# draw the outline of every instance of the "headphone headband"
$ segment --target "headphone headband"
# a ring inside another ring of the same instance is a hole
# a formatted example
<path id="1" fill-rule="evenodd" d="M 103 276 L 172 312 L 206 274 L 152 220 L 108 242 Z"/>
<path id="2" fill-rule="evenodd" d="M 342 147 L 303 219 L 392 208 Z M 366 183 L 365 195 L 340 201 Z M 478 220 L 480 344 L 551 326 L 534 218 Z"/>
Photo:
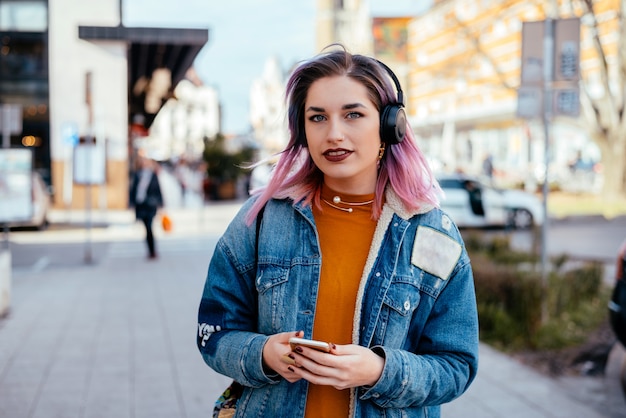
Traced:
<path id="1" fill-rule="evenodd" d="M 380 134 L 382 141 L 388 144 L 396 144 L 403 141 L 406 133 L 407 118 L 404 108 L 404 101 L 403 94 L 399 80 L 391 69 L 386 64 L 376 59 L 375 60 L 386 72 L 392 80 L 395 85 L 397 92 L 397 98 L 396 103 L 388 104 L 382 109 L 380 114 L 381 118 L 380 123 Z"/>
<path id="2" fill-rule="evenodd" d="M 397 92 L 397 104 L 402 104 L 400 105 L 404 106 L 404 101 L 403 92 L 399 81 L 397 77 L 393 71 L 386 64 L 379 60 L 375 59 L 378 64 L 383 67 L 392 80 L 395 85 Z"/>

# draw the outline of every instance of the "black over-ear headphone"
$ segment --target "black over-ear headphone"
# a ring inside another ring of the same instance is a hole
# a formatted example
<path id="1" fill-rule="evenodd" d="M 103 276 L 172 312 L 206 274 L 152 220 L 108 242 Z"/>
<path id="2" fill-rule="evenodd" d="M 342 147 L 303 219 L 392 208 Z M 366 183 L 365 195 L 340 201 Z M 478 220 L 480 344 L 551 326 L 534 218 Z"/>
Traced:
<path id="1" fill-rule="evenodd" d="M 380 61 L 376 60 L 385 70 L 393 81 L 397 90 L 397 101 L 386 105 L 380 112 L 380 134 L 382 141 L 389 145 L 399 143 L 403 141 L 406 133 L 406 126 L 407 120 L 404 108 L 403 94 L 399 80 L 391 69 L 387 65 Z"/>

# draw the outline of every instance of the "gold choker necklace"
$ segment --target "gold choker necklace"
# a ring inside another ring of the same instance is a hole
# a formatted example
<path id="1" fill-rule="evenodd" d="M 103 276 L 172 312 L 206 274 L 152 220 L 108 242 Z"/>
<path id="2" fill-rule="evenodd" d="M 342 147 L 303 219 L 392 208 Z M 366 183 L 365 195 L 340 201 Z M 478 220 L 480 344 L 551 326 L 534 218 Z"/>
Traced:
<path id="1" fill-rule="evenodd" d="M 334 196 L 332 203 L 326 200 L 327 199 L 322 199 L 326 204 L 336 209 L 350 213 L 354 212 L 352 207 L 345 208 L 338 206 L 338 204 L 342 204 L 350 206 L 363 206 L 368 205 L 374 202 L 374 198 L 368 201 L 362 202 L 348 202 L 342 201 L 339 196 Z"/>

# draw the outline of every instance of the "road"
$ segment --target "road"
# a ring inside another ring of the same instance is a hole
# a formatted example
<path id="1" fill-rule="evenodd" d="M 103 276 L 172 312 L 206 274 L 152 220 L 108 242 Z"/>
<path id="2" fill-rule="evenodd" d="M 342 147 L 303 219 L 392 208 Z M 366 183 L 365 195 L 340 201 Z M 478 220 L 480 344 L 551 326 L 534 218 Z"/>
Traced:
<path id="1" fill-rule="evenodd" d="M 132 222 L 132 215 L 125 214 L 123 218 L 112 226 L 106 227 L 106 222 L 94 222 L 89 234 L 82 228 L 83 224 L 61 222 L 42 232 L 32 231 L 11 231 L 10 237 L 13 270 L 43 270 L 48 267 L 77 265 L 85 263 L 88 258 L 97 263 L 106 253 L 111 243 L 121 240 L 135 241 L 141 238 L 141 226 Z M 549 221 L 547 229 L 547 254 L 552 255 L 566 254 L 576 260 L 594 260 L 604 262 L 606 277 L 613 277 L 616 252 L 622 242 L 626 237 L 626 215 L 608 220 L 598 216 L 574 217 Z M 207 228 L 212 228 L 211 233 L 219 233 L 226 225 L 238 203 L 226 203 L 213 207 L 208 214 L 195 216 L 185 221 L 185 228 L 200 234 Z M 536 249 L 540 252 L 540 229 L 532 231 L 489 230 L 480 232 L 492 235 L 509 235 L 513 248 L 524 250 Z M 469 230 L 462 230 L 465 235 L 473 232 Z"/>
<path id="2" fill-rule="evenodd" d="M 146 231 L 139 222 L 135 222 L 133 213 L 129 211 L 94 211 L 88 218 L 86 213 L 57 211 L 51 214 L 51 226 L 45 231 L 22 230 L 10 231 L 8 245 L 11 251 L 13 275 L 18 275 L 22 272 L 42 272 L 50 268 L 68 267 L 101 262 L 112 251 L 117 251 L 120 242 L 138 243 L 142 241 Z M 165 233 L 155 220 L 154 232 L 158 245 L 162 245 L 164 251 L 183 251 L 189 244 L 184 243 L 205 241 L 221 234 L 242 203 L 234 201 L 213 204 L 203 209 L 167 209 L 174 219 L 174 231 L 170 234 Z M 140 251 L 135 256 L 141 257 L 142 247 L 133 246 Z M 84 228 L 88 223 L 90 228 Z"/>
<path id="3" fill-rule="evenodd" d="M 611 219 L 606 219 L 600 216 L 585 216 L 549 220 L 546 231 L 546 253 L 547 257 L 566 255 L 573 261 L 598 261 L 604 263 L 605 283 L 611 284 L 615 276 L 615 263 L 618 249 L 626 237 L 626 216 L 622 216 Z M 541 254 L 541 227 L 536 229 L 520 231 L 497 229 L 479 231 L 482 233 L 493 236 L 497 235 L 509 236 L 512 249 L 531 251 Z M 465 236 L 473 231 L 463 230 Z"/>

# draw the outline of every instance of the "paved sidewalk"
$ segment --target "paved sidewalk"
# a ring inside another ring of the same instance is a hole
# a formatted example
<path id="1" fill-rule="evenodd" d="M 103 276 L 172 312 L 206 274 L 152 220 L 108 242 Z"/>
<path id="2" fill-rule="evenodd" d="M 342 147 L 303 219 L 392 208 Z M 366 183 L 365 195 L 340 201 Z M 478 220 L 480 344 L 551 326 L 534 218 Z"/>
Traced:
<path id="1" fill-rule="evenodd" d="M 175 230 L 170 235 L 157 230 L 157 243 L 161 257 L 155 261 L 146 260 L 141 228 L 131 222 L 124 211 L 108 219 L 109 227 L 93 230 L 92 239 L 109 242 L 106 252 L 93 264 L 46 268 L 42 271 L 20 270 L 13 275 L 12 308 L 8 317 L 0 320 L 0 418 L 135 418 L 210 417 L 213 402 L 229 381 L 205 366 L 195 346 L 196 312 L 210 255 L 218 237 L 234 214 L 237 204 L 212 206 L 201 213 L 193 211 L 173 211 Z M 620 416 L 596 410 L 584 399 L 576 398 L 563 382 L 548 378 L 483 344 L 478 377 L 467 393 L 457 400 L 443 407 L 443 418 L 552 417 L 616 418 Z M 36 239 L 51 242 L 72 236 L 72 232 L 52 230 L 41 234 L 14 234 L 16 240 Z"/>

